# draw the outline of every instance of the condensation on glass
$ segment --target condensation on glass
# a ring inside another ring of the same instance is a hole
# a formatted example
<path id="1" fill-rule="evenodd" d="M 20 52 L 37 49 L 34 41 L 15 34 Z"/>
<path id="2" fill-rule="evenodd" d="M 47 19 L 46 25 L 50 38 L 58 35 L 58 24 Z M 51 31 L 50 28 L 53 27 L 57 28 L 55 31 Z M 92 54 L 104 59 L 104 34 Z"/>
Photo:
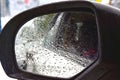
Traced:
<path id="1" fill-rule="evenodd" d="M 21 28 L 18 32 L 15 41 L 15 53 L 18 66 L 20 69 L 25 71 L 28 72 L 36 74 L 47 76 L 57 77 L 68 78 L 72 77 L 79 73 L 91 64 L 97 59 L 98 55 L 98 38 L 96 20 L 93 12 L 84 12 L 80 11 L 82 12 L 63 12 L 45 15 L 37 17 L 29 21 L 21 27 Z"/>

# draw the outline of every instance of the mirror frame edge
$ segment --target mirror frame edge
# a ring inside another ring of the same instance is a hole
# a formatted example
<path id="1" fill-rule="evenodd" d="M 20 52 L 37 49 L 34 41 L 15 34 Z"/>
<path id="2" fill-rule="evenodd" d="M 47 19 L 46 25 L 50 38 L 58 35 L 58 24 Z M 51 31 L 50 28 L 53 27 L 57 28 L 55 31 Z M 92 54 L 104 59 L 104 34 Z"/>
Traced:
<path id="1" fill-rule="evenodd" d="M 2 41 L 5 40 L 1 38 L 5 37 L 3 38 L 9 37 L 6 32 L 7 32 L 6 30 L 7 29 L 10 34 L 9 30 L 12 30 L 10 31 L 14 33 L 11 33 L 15 36 L 13 37 L 17 36 L 14 34 L 16 34 L 20 27 L 21 25 L 22 24 L 29 20 L 30 19 L 34 18 L 33 17 L 34 15 L 34 17 L 38 16 L 37 14 L 33 15 L 32 16 L 33 11 L 35 14 L 34 9 L 36 12 L 39 8 L 40 11 L 40 9 L 42 10 L 46 9 L 46 7 L 47 6 L 47 9 L 49 7 L 51 8 L 49 8 L 50 10 L 51 11 L 48 10 L 43 11 L 42 13 L 40 12 L 39 14 L 43 15 L 45 11 L 45 13 L 50 13 L 52 11 L 53 12 L 57 12 L 57 11 L 61 10 L 62 11 L 73 8 L 73 10 L 76 8 L 84 7 L 87 6 L 87 9 L 89 7 L 97 14 L 96 7 L 96 6 L 93 5 L 97 3 L 92 4 L 94 3 L 92 3 L 87 1 L 67 1 L 69 2 L 56 3 L 52 4 L 43 6 L 42 7 L 38 7 L 24 12 L 15 17 L 9 22 L 8 23 L 5 28 L 5 30 L 3 30 L 2 32 L 2 36 L 0 36 L 0 43 L 5 42 L 8 42 L 7 43 L 9 42 L 11 42 L 11 44 L 9 43 L 10 44 L 11 46 L 14 42 L 14 41 L 13 39 L 9 41 Z M 8 47 L 11 48 L 12 52 L 11 51 L 11 55 L 9 55 L 7 60 L 9 59 L 11 63 L 13 60 L 13 64 L 15 65 L 11 66 L 12 70 L 8 69 L 10 70 L 6 69 L 8 67 L 5 67 L 5 65 L 2 59 L 4 58 L 0 58 L 3 66 L 4 66 L 4 68 L 8 76 L 12 77 L 19 78 L 23 76 L 25 77 L 24 74 L 29 74 L 25 76 L 27 77 L 25 78 L 29 78 L 38 80 L 38 78 L 44 80 L 47 78 L 50 80 L 56 80 L 56 78 L 37 75 L 34 75 L 30 73 L 23 72 L 20 70 L 18 68 L 14 58 L 16 56 L 14 55 L 15 56 L 12 55 L 14 51 L 13 48 L 13 46 Z M 8 30 L 8 26 L 15 25 L 16 23 L 19 23 L 16 26 L 19 26 L 19 28 L 17 27 L 17 28 L 13 30 L 13 28 L 11 29 L 10 27 Z M 24 16 L 28 14 L 29 14 L 29 18 L 27 18 L 28 19 L 24 21 L 24 22 L 22 21 L 26 18 L 22 19 L 21 20 L 20 18 L 23 18 L 19 16 Z M 98 65 L 99 62 L 101 62 L 97 60 L 97 62 L 96 61 L 94 65 L 91 66 L 95 66 L 93 68 L 97 65 Z M 75 5 L 69 7 L 70 6 L 66 3 L 70 3 Z M 59 6 L 55 9 L 52 8 L 55 7 L 57 5 L 59 4 Z M 20 22 L 21 22 L 23 23 L 20 23 L 19 22 L 19 21 L 17 21 L 17 19 L 20 19 L 20 20 Z M 71 80 L 73 80 L 73 78 L 75 79 L 75 77 L 68 79 Z M 65 79 L 59 78 L 61 79 L 59 80 L 67 80 Z M 64 4 L 65 6 L 61 6 L 61 4 Z M 98 37 L 100 37 L 100 34 L 98 34 Z M 32 75 L 33 77 L 33 78 L 29 76 Z M 15 20 L 18 22 L 14 22 L 14 21 Z M 99 44 L 101 44 L 100 42 L 99 40 Z M 7 57 L 7 54 L 3 54 L 6 55 Z M 58 80 L 60 79 L 58 78 L 57 78 Z M 0 48 L 2 47 L 1 45 Z M 4 47 L 6 48 L 5 45 Z M 101 49 L 100 52 L 101 54 Z M 66 5 L 67 7 L 65 7 Z M 97 16 L 96 14 L 96 18 Z M 95 19 L 97 20 L 99 19 Z M 3 34 L 4 32 L 4 36 Z M 24 77 L 23 79 L 25 79 Z M 57 9 L 58 7 L 58 10 Z M 14 24 L 11 24 L 12 23 Z M 99 30 L 99 27 L 98 28 Z M 84 77 L 84 74 L 83 75 Z"/>

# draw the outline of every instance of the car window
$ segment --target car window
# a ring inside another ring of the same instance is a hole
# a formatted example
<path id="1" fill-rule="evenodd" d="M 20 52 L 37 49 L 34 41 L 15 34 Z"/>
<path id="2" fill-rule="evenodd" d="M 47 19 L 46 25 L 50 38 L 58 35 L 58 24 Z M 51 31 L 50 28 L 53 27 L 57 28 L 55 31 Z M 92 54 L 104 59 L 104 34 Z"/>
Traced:
<path id="1" fill-rule="evenodd" d="M 58 1 L 59 0 L 51 0 L 53 1 L 49 0 L 0 0 L 0 7 L 1 5 L 0 12 L 1 10 L 0 15 L 1 19 L 0 20 L 0 31 L 3 29 L 5 24 L 13 17 L 21 12 L 34 7 L 45 4 Z M 71 52 L 68 47 L 70 44 L 70 42 L 71 44 L 73 40 L 75 42 L 79 40 L 80 40 L 79 37 L 79 35 L 81 35 L 79 32 L 80 27 L 76 27 L 77 30 L 74 31 L 77 33 L 73 34 L 72 35 L 72 32 L 70 36 L 75 35 L 74 39 L 68 42 L 62 41 L 64 42 L 59 43 L 55 42 L 55 44 L 58 48 L 59 46 L 59 49 L 63 49 L 69 52 Z M 111 5 L 119 8 L 120 5 L 118 4 L 120 3 L 119 0 L 89 0 L 91 1 L 95 1 L 100 2 L 105 4 L 109 4 Z M 69 35 L 68 37 L 64 37 L 65 35 L 69 33 L 69 31 L 64 31 L 64 34 L 62 34 L 62 38 L 63 37 L 67 40 L 69 40 Z M 84 24 L 85 23 L 78 22 L 77 21 L 75 25 L 79 26 Z M 4 73 L 2 69 L 0 66 L 1 71 L 0 72 L 1 75 L 3 73 L 4 75 Z M 11 79 L 3 78 L 3 80 L 9 80 Z M 66 44 L 64 48 L 62 45 L 64 43 Z M 72 30 L 70 28 L 66 27 L 66 29 Z M 59 35 L 58 38 L 59 36 L 59 40 L 61 40 Z M 88 34 L 86 33 L 85 33 L 83 34 Z M 85 52 L 87 53 L 86 50 Z M 59 34 L 58 32 L 57 34 Z M 69 45 L 67 45 L 68 43 Z M 72 45 L 74 45 L 73 43 Z M 54 21 L 53 22 L 54 24 Z M 96 49 L 95 50 L 96 52 Z"/>

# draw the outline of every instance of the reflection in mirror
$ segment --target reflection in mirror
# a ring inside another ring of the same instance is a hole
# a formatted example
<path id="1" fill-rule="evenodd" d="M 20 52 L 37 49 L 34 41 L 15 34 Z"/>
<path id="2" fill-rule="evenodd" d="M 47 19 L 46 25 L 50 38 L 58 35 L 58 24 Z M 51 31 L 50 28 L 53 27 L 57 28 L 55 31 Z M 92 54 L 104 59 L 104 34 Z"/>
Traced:
<path id="1" fill-rule="evenodd" d="M 21 27 L 16 36 L 15 43 L 15 51 L 17 63 L 19 68 L 24 71 L 33 73 L 46 76 L 56 77 L 69 78 L 74 76 L 79 73 L 91 64 L 97 59 L 98 55 L 98 40 L 97 27 L 96 23 L 95 16 L 92 12 L 60 12 L 62 13 L 57 13 L 45 15 L 38 17 L 35 18 L 29 21 Z"/>

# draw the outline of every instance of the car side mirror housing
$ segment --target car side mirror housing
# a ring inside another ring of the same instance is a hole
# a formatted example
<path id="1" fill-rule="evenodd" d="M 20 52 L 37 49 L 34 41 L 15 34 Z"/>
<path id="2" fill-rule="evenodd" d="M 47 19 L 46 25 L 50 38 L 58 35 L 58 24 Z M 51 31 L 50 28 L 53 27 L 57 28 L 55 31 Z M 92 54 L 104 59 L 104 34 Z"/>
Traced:
<path id="1" fill-rule="evenodd" d="M 75 80 L 84 79 L 84 76 L 86 76 L 92 73 L 94 73 L 93 69 L 99 70 L 99 66 L 100 66 L 106 63 L 114 63 L 119 64 L 118 58 L 119 60 L 118 54 L 114 55 L 114 53 L 120 52 L 119 51 L 120 38 L 118 37 L 120 26 L 119 28 L 120 22 L 119 24 L 120 16 L 120 11 L 112 7 L 103 5 L 98 3 L 86 1 L 62 1 L 64 2 L 59 2 L 45 5 L 34 8 L 26 11 L 16 16 L 7 23 L 0 36 L 0 59 L 3 67 L 7 75 L 14 78 L 21 79 L 26 80 L 24 79 L 39 80 Z M 96 75 L 96 79 L 100 77 L 101 76 Z M 102 69 L 104 75 L 105 72 L 103 68 L 103 70 Z"/>

